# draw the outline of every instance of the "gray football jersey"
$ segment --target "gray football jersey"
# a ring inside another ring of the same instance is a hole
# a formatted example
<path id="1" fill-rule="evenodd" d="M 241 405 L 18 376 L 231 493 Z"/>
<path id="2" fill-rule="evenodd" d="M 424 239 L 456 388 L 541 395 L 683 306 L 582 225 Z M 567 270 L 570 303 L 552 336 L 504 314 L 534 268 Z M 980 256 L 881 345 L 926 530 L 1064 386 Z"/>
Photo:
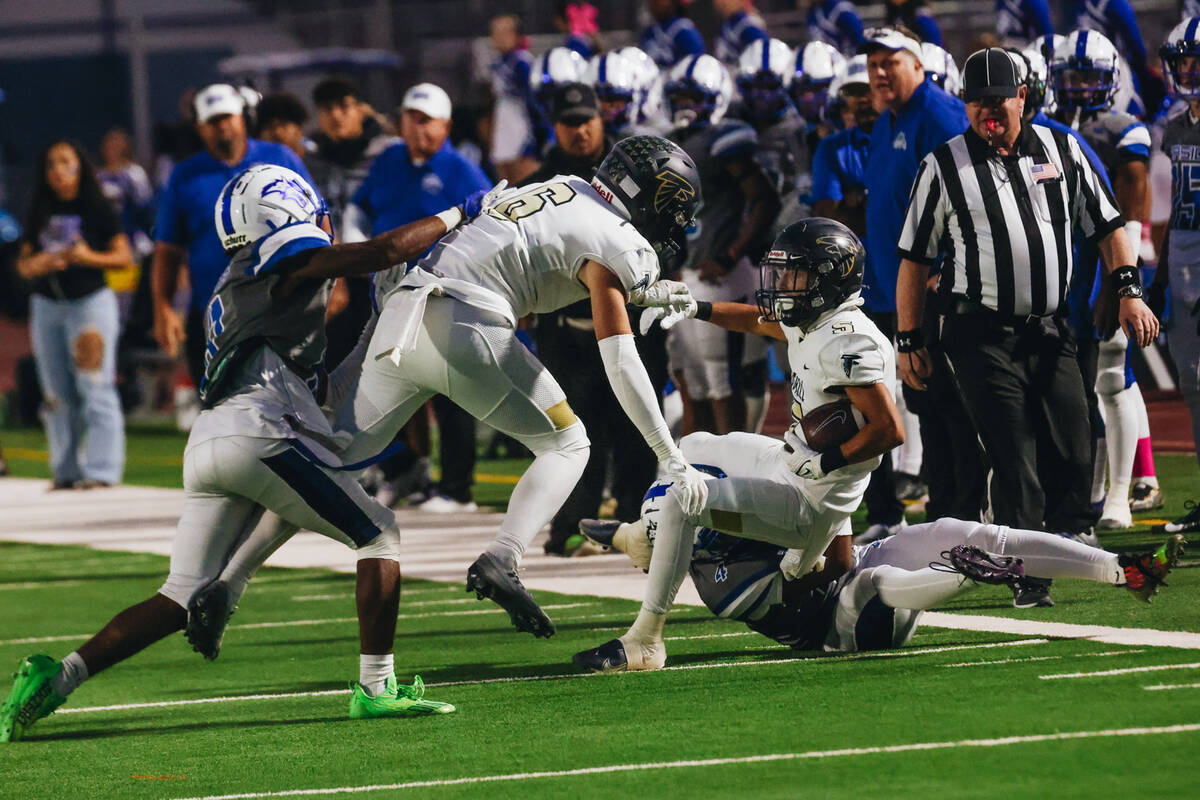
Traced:
<path id="1" fill-rule="evenodd" d="M 811 155 L 808 145 L 808 124 L 793 110 L 789 109 L 788 113 L 776 123 L 758 132 L 759 147 L 755 155 L 756 162 L 761 166 L 781 197 L 782 208 L 772 231 L 773 235 L 787 225 L 809 215 L 808 199 L 812 192 Z"/>
<path id="2" fill-rule="evenodd" d="M 277 269 L 284 260 L 304 252 L 330 246 L 330 237 L 310 222 L 283 227 L 237 252 L 223 275 L 206 309 L 204 320 L 206 335 L 205 370 L 199 389 L 202 404 L 206 409 L 214 406 L 237 388 L 228 380 L 241 362 L 262 346 L 267 346 L 316 392 L 319 387 L 326 344 L 324 318 L 331 282 L 315 280 L 303 283 L 285 302 L 276 301 L 271 294 L 284 275 Z"/>
<path id="3" fill-rule="evenodd" d="M 1148 161 L 1151 141 L 1147 126 L 1131 114 L 1117 111 L 1100 112 L 1081 122 L 1078 127 L 1079 132 L 1097 153 L 1112 179 L 1118 167 L 1131 160 Z"/>
<path id="4" fill-rule="evenodd" d="M 1168 257 L 1173 275 L 1180 269 L 1200 265 L 1200 205 L 1200 123 L 1194 122 L 1188 110 L 1168 120 L 1164 130 L 1161 149 L 1170 158 L 1172 179 L 1172 207 L 1168 245 Z"/>
<path id="5" fill-rule="evenodd" d="M 727 249 L 736 237 L 744 217 L 745 199 L 739 184 L 726 171 L 725 164 L 728 159 L 736 157 L 753 157 L 758 147 L 758 137 L 753 128 L 744 122 L 733 120 L 724 120 L 714 125 L 678 130 L 670 137 L 691 156 L 700 174 L 703 199 L 694 228 L 688 231 L 688 252 L 683 267 L 692 268 L 701 261 Z"/>

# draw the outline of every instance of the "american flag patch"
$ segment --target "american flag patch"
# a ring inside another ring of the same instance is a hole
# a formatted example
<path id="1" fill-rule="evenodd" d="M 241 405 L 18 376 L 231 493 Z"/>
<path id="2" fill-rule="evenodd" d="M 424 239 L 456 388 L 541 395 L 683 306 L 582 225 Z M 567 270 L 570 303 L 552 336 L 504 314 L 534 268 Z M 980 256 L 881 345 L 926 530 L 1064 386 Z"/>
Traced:
<path id="1" fill-rule="evenodd" d="M 1042 164 L 1034 164 L 1031 168 L 1031 175 L 1036 183 L 1046 183 L 1060 178 L 1060 173 L 1057 167 L 1052 163 L 1046 163 Z"/>

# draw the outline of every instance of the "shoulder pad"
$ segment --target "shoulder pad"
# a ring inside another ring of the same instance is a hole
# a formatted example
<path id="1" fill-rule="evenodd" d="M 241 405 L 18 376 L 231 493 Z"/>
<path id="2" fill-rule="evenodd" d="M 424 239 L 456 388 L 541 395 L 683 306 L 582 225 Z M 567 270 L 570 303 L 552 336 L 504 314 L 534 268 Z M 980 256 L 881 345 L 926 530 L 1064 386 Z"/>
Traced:
<path id="1" fill-rule="evenodd" d="M 753 127 L 743 121 L 727 119 L 722 121 L 710 129 L 709 145 L 709 152 L 712 156 L 725 158 L 743 155 L 751 155 L 758 147 L 758 136 Z"/>

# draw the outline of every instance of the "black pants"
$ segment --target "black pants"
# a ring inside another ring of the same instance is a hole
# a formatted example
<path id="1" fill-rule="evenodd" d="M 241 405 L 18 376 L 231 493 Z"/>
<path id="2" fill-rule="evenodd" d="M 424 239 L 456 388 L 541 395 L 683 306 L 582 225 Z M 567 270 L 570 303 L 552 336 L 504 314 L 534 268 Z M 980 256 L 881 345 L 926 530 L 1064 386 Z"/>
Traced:
<path id="1" fill-rule="evenodd" d="M 989 315 L 949 315 L 943 327 L 943 346 L 950 359 L 968 411 L 977 428 L 991 467 L 990 502 L 993 522 L 1021 528 L 1069 532 L 1083 531 L 1096 522 L 1089 504 L 1091 476 L 1091 430 L 1074 337 L 1064 322 L 1045 317 L 1013 326 Z"/>
<path id="2" fill-rule="evenodd" d="M 195 386 L 199 387 L 204 375 L 204 358 L 206 347 L 206 334 L 203 321 L 204 309 L 200 308 L 189 307 L 185 323 L 185 332 L 184 353 L 189 374 Z"/>
<path id="3" fill-rule="evenodd" d="M 476 434 L 474 417 L 445 396 L 437 395 L 431 400 L 439 432 L 439 452 L 441 468 L 441 477 L 437 484 L 438 493 L 462 503 L 471 502 L 476 458 Z"/>
<path id="4" fill-rule="evenodd" d="M 656 475 L 656 458 L 619 404 L 609 385 L 593 332 L 562 325 L 558 315 L 544 315 L 539 318 L 537 333 L 538 357 L 558 381 L 573 411 L 582 420 L 591 443 L 589 458 L 581 478 L 552 521 L 546 552 L 561 552 L 567 538 L 578 532 L 579 520 L 598 514 L 610 462 L 613 468 L 613 493 L 617 503 L 616 518 L 631 522 L 639 516 L 642 497 Z"/>

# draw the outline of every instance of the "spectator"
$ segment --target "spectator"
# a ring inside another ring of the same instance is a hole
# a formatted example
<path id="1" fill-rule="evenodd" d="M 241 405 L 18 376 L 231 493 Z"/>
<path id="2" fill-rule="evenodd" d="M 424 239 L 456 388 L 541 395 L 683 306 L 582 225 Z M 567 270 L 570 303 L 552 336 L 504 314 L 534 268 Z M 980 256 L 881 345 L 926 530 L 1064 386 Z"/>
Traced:
<path id="1" fill-rule="evenodd" d="M 260 138 L 264 141 L 271 142 L 285 146 L 303 161 L 309 155 L 312 145 L 304 133 L 304 126 L 308 120 L 308 112 L 301 101 L 295 95 L 288 93 L 277 93 L 263 97 L 256 106 L 256 119 Z"/>
<path id="2" fill-rule="evenodd" d="M 31 337 L 43 402 L 54 489 L 110 486 L 122 480 L 125 452 L 123 417 L 116 387 L 116 348 L 119 330 L 117 301 L 104 279 L 104 270 L 130 268 L 134 263 L 129 241 L 99 184 L 94 169 L 79 145 L 61 140 L 53 143 L 38 157 L 34 187 L 17 264 L 19 275 L 32 282 Z"/>
<path id="3" fill-rule="evenodd" d="M 934 44 L 940 47 L 944 46 L 941 32 L 930 8 L 928 0 L 887 0 L 885 23 L 890 27 L 902 26 L 913 32 L 920 41 Z"/>
<path id="4" fill-rule="evenodd" d="M 864 35 L 863 24 L 853 0 L 805 0 L 807 7 L 806 21 L 809 41 L 821 41 L 834 47 L 843 55 L 848 57 L 856 53 L 863 41 Z"/>
<path id="5" fill-rule="evenodd" d="M 769 39 L 763 20 L 754 10 L 751 0 L 713 0 L 714 9 L 723 20 L 714 48 L 714 55 L 732 71 L 737 69 L 740 56 L 755 41 L 765 41 Z"/>
<path id="6" fill-rule="evenodd" d="M 410 88 L 404 96 L 400 109 L 402 142 L 391 146 L 378 156 L 352 200 L 352 206 L 370 221 L 372 231 L 386 231 L 436 213 L 441 209 L 461 203 L 472 193 L 490 188 L 490 182 L 480 169 L 460 154 L 448 141 L 452 112 L 450 99 L 440 87 L 425 82 Z M 444 512 L 476 510 L 471 491 L 476 454 L 474 418 L 448 399 L 439 395 L 432 402 L 439 423 L 442 477 L 433 496 L 420 505 L 423 510 Z"/>
<path id="7" fill-rule="evenodd" d="M 639 43 L 641 49 L 649 55 L 662 70 L 667 70 L 687 56 L 706 53 L 704 42 L 694 24 L 684 13 L 685 3 L 681 0 L 647 0 L 647 7 L 655 22 L 642 32 Z"/>
<path id="8" fill-rule="evenodd" d="M 96 174 L 102 190 L 120 219 L 122 228 L 130 242 L 134 263 L 131 268 L 106 270 L 105 277 L 110 287 L 117 293 L 123 322 L 127 319 L 133 294 L 139 283 L 141 263 L 153 252 L 153 242 L 149 233 L 153 227 L 154 205 L 153 189 L 145 170 L 133 160 L 132 141 L 127 131 L 118 127 L 107 132 L 100 143 L 100 166 Z"/>
<path id="9" fill-rule="evenodd" d="M 864 297 L 866 311 L 888 337 L 895 334 L 895 287 L 899 261 L 895 248 L 908 204 L 908 194 L 922 157 L 968 127 L 962 101 L 942 91 L 925 77 L 921 46 L 914 35 L 905 29 L 884 28 L 870 30 L 862 47 L 868 61 L 868 75 L 875 107 L 883 109 L 872 130 L 866 169 L 866 242 L 870 260 Z M 898 500 L 891 454 L 885 455 L 866 494 L 869 527 L 859 541 L 877 539 L 903 522 L 903 506 Z M 923 396 L 910 391 L 902 392 L 907 406 L 920 419 L 923 432 L 928 425 L 941 425 L 950 413 L 932 403 L 942 398 L 954 398 L 948 372 L 938 371 L 939 390 Z M 926 464 L 940 458 L 940 464 L 954 464 L 957 454 L 970 455 L 971 436 L 946 444 L 947 450 L 925 440 L 922 434 Z M 965 484 L 957 498 L 931 498 L 935 505 L 959 509 L 964 519 L 978 518 L 978 493 L 971 494 Z"/>
<path id="10" fill-rule="evenodd" d="M 996 30 L 1002 43 L 1007 46 L 1023 46 L 1035 39 L 1054 35 L 1054 30 L 1047 0 L 996 0 Z"/>
<path id="11" fill-rule="evenodd" d="M 564 45 L 577 53 L 585 60 L 589 59 L 600 49 L 597 44 L 597 38 L 599 31 L 596 20 L 597 10 L 593 4 L 576 0 L 555 0 L 554 25 L 559 32 L 566 34 Z"/>
<path id="12" fill-rule="evenodd" d="M 196 93 L 193 107 L 196 129 L 206 149 L 177 164 L 161 196 L 156 225 L 156 239 L 151 278 L 154 309 L 154 337 L 168 355 L 175 356 L 186 345 L 187 364 L 194 384 L 198 386 L 203 374 L 205 339 L 202 314 L 228 261 L 215 230 L 214 209 L 223 187 L 230 179 L 249 166 L 260 163 L 274 163 L 294 170 L 311 182 L 307 169 L 295 154 L 283 146 L 250 138 L 246 134 L 243 97 L 229 84 L 213 84 Z M 191 296 L 185 324 L 173 307 L 179 272 L 185 261 L 191 286 Z"/>
<path id="13" fill-rule="evenodd" d="M 533 153 L 533 130 L 529 112 L 530 94 L 530 76 L 533 59 L 528 50 L 528 43 L 521 30 L 520 17 L 511 14 L 494 17 L 490 24 L 490 42 L 498 57 L 491 66 L 495 102 L 491 131 L 492 135 L 490 157 L 499 177 L 515 184 L 537 168 L 537 161 Z"/>

